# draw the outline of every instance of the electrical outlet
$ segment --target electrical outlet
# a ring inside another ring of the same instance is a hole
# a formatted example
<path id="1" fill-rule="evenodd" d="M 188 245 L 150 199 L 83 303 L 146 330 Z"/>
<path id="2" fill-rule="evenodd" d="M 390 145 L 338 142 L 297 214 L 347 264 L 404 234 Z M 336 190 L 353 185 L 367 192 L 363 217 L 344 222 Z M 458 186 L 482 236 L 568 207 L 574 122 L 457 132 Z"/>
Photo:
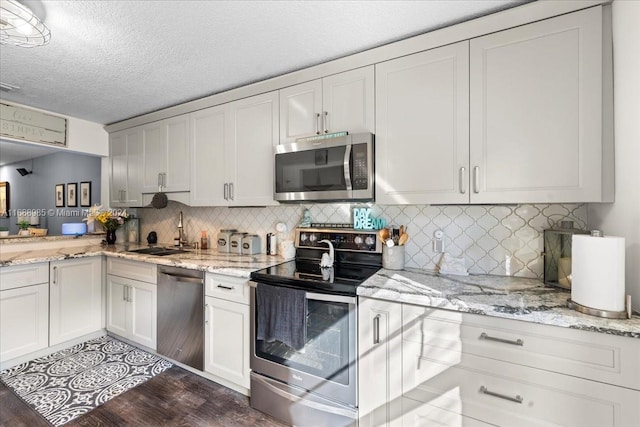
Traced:
<path id="1" fill-rule="evenodd" d="M 434 233 L 433 246 L 433 251 L 436 253 L 443 253 L 444 251 L 444 235 L 442 231 L 437 229 Z"/>

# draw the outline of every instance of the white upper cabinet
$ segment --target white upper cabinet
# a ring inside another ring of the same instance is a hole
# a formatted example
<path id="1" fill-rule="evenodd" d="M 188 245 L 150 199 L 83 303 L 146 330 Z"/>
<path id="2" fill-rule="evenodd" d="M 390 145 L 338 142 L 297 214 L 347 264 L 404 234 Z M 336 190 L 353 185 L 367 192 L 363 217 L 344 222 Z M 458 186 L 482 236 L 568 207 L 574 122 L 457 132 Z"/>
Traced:
<path id="1" fill-rule="evenodd" d="M 191 114 L 192 135 L 191 140 L 192 160 L 190 205 L 195 206 L 260 206 L 277 204 L 273 198 L 273 164 L 274 148 L 278 141 L 278 92 L 270 92 L 199 111 Z"/>
<path id="2" fill-rule="evenodd" d="M 142 128 L 132 128 L 113 133 L 109 137 L 110 141 L 109 145 L 110 155 L 110 207 L 133 207 L 142 205 L 141 176 L 140 172 L 142 163 Z"/>
<path id="3" fill-rule="evenodd" d="M 376 202 L 384 204 L 466 203 L 469 199 L 467 186 L 469 146 L 468 95 L 468 41 L 458 43 L 415 54 L 376 65 L 376 122 L 377 126 L 376 143 Z"/>
<path id="4" fill-rule="evenodd" d="M 294 142 L 298 138 L 325 133 L 330 133 L 344 131 L 351 133 L 368 132 L 374 132 L 374 66 L 368 66 L 289 87 L 280 90 L 280 143 L 287 143 Z"/>
<path id="5" fill-rule="evenodd" d="M 142 193 L 156 193 L 162 186 L 162 190 L 168 192 L 189 191 L 190 186 L 189 175 L 189 115 L 186 114 L 146 125 L 142 127 L 143 136 L 142 140 L 143 152 Z"/>
<path id="6" fill-rule="evenodd" d="M 595 7 L 393 60 L 376 65 L 376 202 L 389 204 L 518 203 L 604 202 L 612 199 L 613 147 L 607 109 L 610 92 L 608 52 L 603 47 L 603 27 L 602 8 Z"/>
<path id="7" fill-rule="evenodd" d="M 609 140 L 603 133 L 603 49 L 602 8 L 596 7 L 473 39 L 470 43 L 470 129 L 471 203 L 489 203 L 602 202 L 611 196 L 603 185 L 603 175 L 611 165 L 603 164 Z"/>
<path id="8" fill-rule="evenodd" d="M 240 100 L 231 103 L 231 145 L 227 153 L 229 192 L 229 203 L 236 206 L 275 205 L 274 197 L 274 150 L 279 138 L 278 123 L 278 94 L 276 91 Z"/>
<path id="9" fill-rule="evenodd" d="M 191 181 L 190 206 L 215 206 L 226 205 L 224 186 L 226 179 L 226 173 L 225 169 L 226 161 L 225 154 L 227 135 L 229 131 L 229 107 L 225 104 L 198 111 L 190 114 L 191 130 Z"/>

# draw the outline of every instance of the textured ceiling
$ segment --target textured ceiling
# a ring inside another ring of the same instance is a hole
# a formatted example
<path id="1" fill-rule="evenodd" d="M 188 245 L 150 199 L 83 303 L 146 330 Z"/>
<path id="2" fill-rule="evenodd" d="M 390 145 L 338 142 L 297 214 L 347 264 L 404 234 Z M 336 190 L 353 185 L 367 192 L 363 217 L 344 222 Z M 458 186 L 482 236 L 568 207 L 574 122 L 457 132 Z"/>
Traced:
<path id="1" fill-rule="evenodd" d="M 30 1 L 22 1 L 41 17 L 51 30 L 51 41 L 48 45 L 31 49 L 8 46 L 0 47 L 0 81 L 21 88 L 15 91 L 0 93 L 3 99 L 103 124 L 111 123 L 299 69 L 517 5 L 527 0 L 449 1 L 156 1 Z"/>

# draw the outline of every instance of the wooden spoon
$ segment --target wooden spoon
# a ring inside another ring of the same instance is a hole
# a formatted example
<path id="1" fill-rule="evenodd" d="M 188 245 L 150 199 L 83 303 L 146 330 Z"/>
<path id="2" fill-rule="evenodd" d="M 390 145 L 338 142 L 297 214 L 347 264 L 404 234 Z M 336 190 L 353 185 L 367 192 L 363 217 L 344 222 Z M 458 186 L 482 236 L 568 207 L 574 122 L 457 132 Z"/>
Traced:
<path id="1" fill-rule="evenodd" d="M 383 244 L 384 244 L 389 237 L 389 230 L 386 228 L 384 228 L 379 230 L 379 236 Z"/>

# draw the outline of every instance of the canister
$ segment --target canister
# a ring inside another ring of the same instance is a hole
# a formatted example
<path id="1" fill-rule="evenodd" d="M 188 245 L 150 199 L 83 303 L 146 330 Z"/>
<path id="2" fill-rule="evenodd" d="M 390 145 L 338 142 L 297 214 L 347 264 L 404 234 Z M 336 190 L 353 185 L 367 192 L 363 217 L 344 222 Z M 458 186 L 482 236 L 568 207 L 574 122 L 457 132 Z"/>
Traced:
<path id="1" fill-rule="evenodd" d="M 242 253 L 242 241 L 243 237 L 247 235 L 249 233 L 241 232 L 237 232 L 233 234 L 232 234 L 230 238 L 230 252 L 233 253 L 238 253 L 238 254 Z"/>
<path id="2" fill-rule="evenodd" d="M 227 253 L 230 252 L 230 239 L 233 234 L 238 231 L 235 229 L 221 229 L 217 235 L 217 248 L 218 252 L 223 252 Z"/>
<path id="3" fill-rule="evenodd" d="M 242 249 L 241 254 L 256 254 L 261 252 L 261 240 L 259 236 L 254 234 L 247 234 L 242 239 Z"/>

